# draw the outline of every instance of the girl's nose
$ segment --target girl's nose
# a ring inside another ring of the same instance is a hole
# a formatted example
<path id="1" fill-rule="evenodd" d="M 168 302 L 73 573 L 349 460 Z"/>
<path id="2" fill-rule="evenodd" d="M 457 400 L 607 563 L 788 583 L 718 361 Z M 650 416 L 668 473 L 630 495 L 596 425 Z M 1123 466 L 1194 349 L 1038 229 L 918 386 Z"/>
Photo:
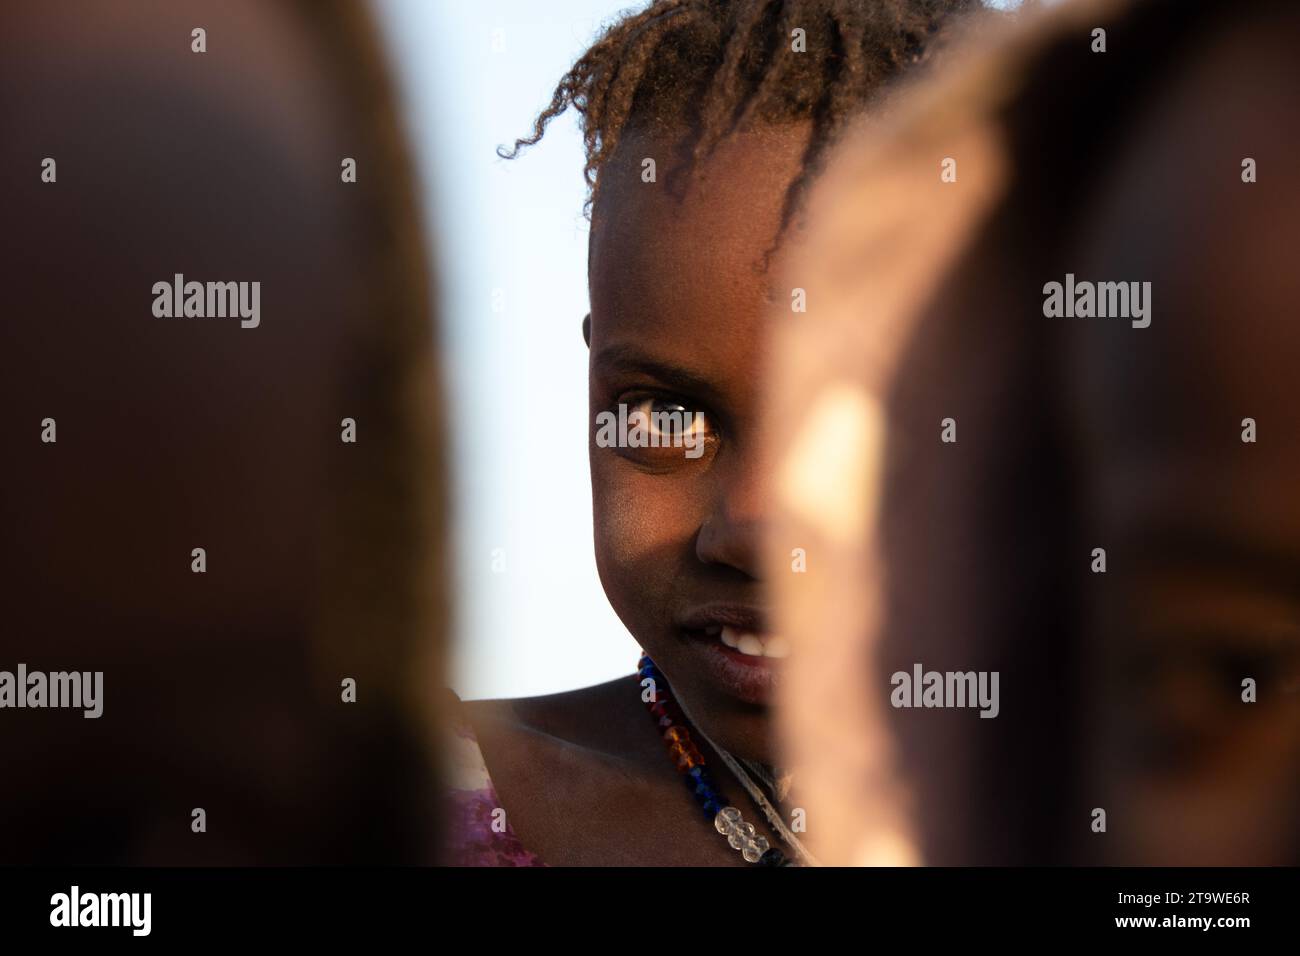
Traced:
<path id="1" fill-rule="evenodd" d="M 754 581 L 759 579 L 761 539 L 767 514 L 768 498 L 765 481 L 761 478 L 759 469 L 750 465 L 746 465 L 721 473 L 713 506 L 702 523 L 696 538 L 696 555 L 702 563 L 732 567 Z"/>

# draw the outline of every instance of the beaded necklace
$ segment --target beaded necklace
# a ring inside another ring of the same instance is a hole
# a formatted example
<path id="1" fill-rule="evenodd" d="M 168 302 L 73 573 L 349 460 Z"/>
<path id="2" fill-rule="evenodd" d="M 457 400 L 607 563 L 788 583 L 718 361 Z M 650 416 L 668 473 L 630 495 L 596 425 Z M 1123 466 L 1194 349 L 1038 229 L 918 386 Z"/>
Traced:
<path id="1" fill-rule="evenodd" d="M 706 817 L 748 863 L 771 867 L 793 866 L 814 862 L 780 818 L 757 784 L 736 760 L 698 731 L 713 748 L 759 806 L 772 827 L 793 849 L 801 862 L 792 861 L 780 848 L 772 846 L 765 836 L 758 835 L 753 824 L 745 821 L 740 810 L 730 804 L 718 789 L 689 730 L 685 710 L 671 695 L 667 681 L 648 656 L 642 655 L 637 670 L 643 687 L 651 690 L 643 698 L 667 745 L 670 756 Z"/>

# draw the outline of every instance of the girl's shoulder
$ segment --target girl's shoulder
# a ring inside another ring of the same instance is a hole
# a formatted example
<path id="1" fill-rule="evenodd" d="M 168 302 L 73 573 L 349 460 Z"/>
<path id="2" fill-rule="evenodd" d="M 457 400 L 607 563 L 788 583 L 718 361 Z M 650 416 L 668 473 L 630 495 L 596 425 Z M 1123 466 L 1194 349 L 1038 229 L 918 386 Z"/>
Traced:
<path id="1" fill-rule="evenodd" d="M 523 845 L 510 826 L 488 769 L 466 706 L 454 693 L 449 691 L 443 761 L 443 777 L 445 789 L 444 830 L 444 858 L 447 864 L 455 866 L 544 866 L 543 861 Z"/>
<path id="2" fill-rule="evenodd" d="M 491 761 L 499 750 L 516 751 L 515 757 L 529 756 L 545 760 L 544 751 L 584 751 L 616 758 L 626 756 L 630 745 L 643 743 L 648 722 L 638 677 L 633 675 L 572 691 L 528 697 L 471 700 L 458 703 L 463 720 L 475 729 Z"/>
<path id="3" fill-rule="evenodd" d="M 573 692 L 526 698 L 453 702 L 453 750 L 446 773 L 453 799 L 451 859 L 460 865 L 542 865 L 538 846 L 569 848 L 593 835 L 587 830 L 624 805 L 636 791 L 637 768 L 664 761 L 662 744 L 639 699 L 639 680 L 634 675 Z M 524 833 L 527 846 L 515 834 Z"/>

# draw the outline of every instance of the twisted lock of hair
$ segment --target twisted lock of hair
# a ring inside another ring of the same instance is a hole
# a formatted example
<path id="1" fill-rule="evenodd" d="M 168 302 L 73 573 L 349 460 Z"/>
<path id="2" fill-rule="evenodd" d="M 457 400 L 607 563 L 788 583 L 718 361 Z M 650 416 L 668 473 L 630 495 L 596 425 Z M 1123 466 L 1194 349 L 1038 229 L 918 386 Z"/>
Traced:
<path id="1" fill-rule="evenodd" d="M 849 119 L 894 77 L 920 61 L 949 18 L 981 8 L 978 0 L 653 0 L 645 8 L 614 20 L 559 81 L 547 106 L 537 115 L 531 134 L 497 151 L 508 160 L 541 140 L 550 122 L 571 108 L 579 114 L 586 158 L 582 174 L 588 186 L 587 213 L 598 195 L 600 174 L 629 128 L 680 133 L 682 164 L 690 173 L 730 134 L 756 126 L 810 121 L 812 128 L 799 173 L 786 194 L 781 229 L 787 229 L 827 150 Z M 796 52 L 792 39 L 795 29 L 803 29 L 807 48 Z"/>

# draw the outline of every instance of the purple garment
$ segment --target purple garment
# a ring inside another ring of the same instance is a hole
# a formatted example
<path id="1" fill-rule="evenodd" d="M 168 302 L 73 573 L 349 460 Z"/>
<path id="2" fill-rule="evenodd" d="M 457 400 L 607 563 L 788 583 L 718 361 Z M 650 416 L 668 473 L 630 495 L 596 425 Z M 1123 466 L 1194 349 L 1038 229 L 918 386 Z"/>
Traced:
<path id="1" fill-rule="evenodd" d="M 473 729 L 457 707 L 452 726 L 450 751 L 447 755 L 448 787 L 447 799 L 446 860 L 449 866 L 545 866 L 542 860 L 523 845 L 510 826 L 491 780 Z"/>

